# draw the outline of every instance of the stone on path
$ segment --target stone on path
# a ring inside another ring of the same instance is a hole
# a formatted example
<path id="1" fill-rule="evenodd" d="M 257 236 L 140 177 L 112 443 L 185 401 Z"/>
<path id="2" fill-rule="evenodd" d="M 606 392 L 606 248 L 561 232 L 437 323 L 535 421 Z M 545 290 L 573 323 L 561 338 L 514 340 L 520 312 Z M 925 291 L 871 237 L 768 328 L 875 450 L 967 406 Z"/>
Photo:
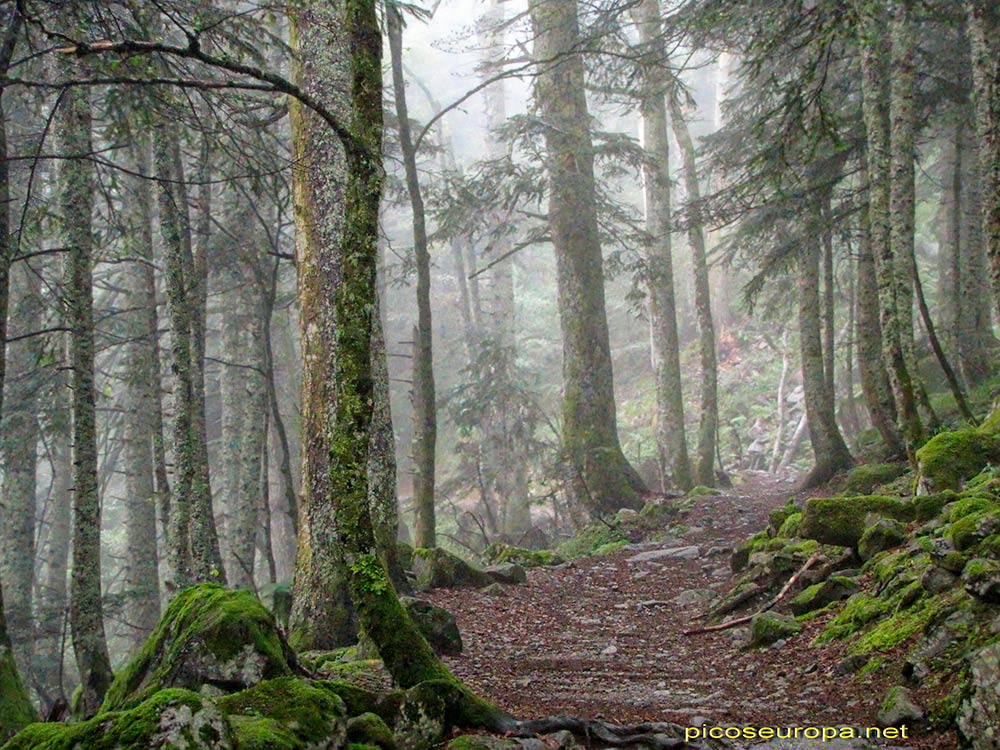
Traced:
<path id="1" fill-rule="evenodd" d="M 690 560 L 699 557 L 701 553 L 699 547 L 694 545 L 674 547 L 664 549 L 657 549 L 639 553 L 627 559 L 628 563 L 638 563 L 655 561 L 663 559 L 683 559 Z"/>

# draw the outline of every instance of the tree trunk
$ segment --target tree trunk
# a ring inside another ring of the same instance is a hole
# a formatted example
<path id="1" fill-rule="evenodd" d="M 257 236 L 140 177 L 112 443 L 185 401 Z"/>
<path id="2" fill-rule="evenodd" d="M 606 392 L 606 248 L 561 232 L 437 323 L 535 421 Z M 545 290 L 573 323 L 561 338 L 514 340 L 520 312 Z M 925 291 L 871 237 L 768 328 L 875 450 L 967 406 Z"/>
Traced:
<path id="1" fill-rule="evenodd" d="M 535 104 L 545 125 L 546 161 L 549 200 L 548 220 L 557 263 L 558 302 L 563 340 L 563 446 L 569 466 L 571 489 L 577 500 L 594 515 L 608 515 L 623 507 L 640 508 L 645 486 L 622 452 L 617 432 L 612 368 L 604 292 L 603 262 L 598 230 L 592 144 L 586 103 L 583 60 L 575 51 L 580 42 L 576 0 L 530 0 L 529 7 L 535 37 L 533 57 L 543 63 L 536 80 Z"/>
<path id="2" fill-rule="evenodd" d="M 814 454 L 814 467 L 802 484 L 805 488 L 824 483 L 838 471 L 851 466 L 853 461 L 838 428 L 825 376 L 823 347 L 821 335 L 819 281 L 820 249 L 808 241 L 801 251 L 798 280 L 800 339 L 805 406 L 810 436 Z"/>
<path id="3" fill-rule="evenodd" d="M 105 635 L 101 589 L 101 507 L 99 494 L 94 371 L 94 336 L 92 260 L 93 240 L 91 220 L 95 190 L 92 165 L 85 157 L 60 162 L 60 205 L 61 233 L 67 252 L 65 269 L 66 321 L 70 330 L 74 486 L 73 501 L 72 573 L 70 601 L 70 626 L 82 690 L 79 703 L 81 714 L 90 715 L 96 712 L 113 677 Z M 69 154 L 91 154 L 91 117 L 88 89 L 70 88 L 64 93 L 58 125 L 62 152 Z M 76 75 L 75 67 L 67 63 L 65 73 Z"/>
<path id="4" fill-rule="evenodd" d="M 402 59 L 402 18 L 400 9 L 390 3 L 387 7 L 387 24 L 396 115 L 407 190 L 411 204 L 416 278 L 417 323 L 414 333 L 413 381 L 413 488 L 415 512 L 415 546 L 430 548 L 436 546 L 435 497 L 435 463 L 437 424 L 432 349 L 432 325 L 430 295 L 430 258 L 425 219 L 425 212 L 417 168 L 415 147 L 411 136 Z"/>
<path id="5" fill-rule="evenodd" d="M 640 42 L 655 49 L 657 53 L 648 64 L 640 68 L 643 75 L 643 91 L 640 103 L 642 138 L 647 157 L 642 167 L 647 231 L 651 237 L 645 251 L 651 351 L 656 397 L 656 437 L 662 488 L 665 492 L 669 484 L 683 492 L 692 487 L 691 467 L 686 441 L 671 239 L 671 198 L 670 189 L 668 126 L 666 106 L 665 52 L 662 46 L 659 0 L 645 0 L 631 11 L 638 29 Z"/>
<path id="6" fill-rule="evenodd" d="M 923 437 L 923 427 L 917 410 L 915 390 L 906 361 L 904 339 L 906 335 L 899 310 L 900 300 L 898 267 L 890 237 L 890 178 L 891 155 L 888 114 L 888 95 L 885 84 L 887 77 L 884 62 L 887 58 L 886 40 L 887 32 L 883 7 L 868 8 L 867 4 L 858 2 L 859 34 L 862 44 L 862 73 L 863 113 L 867 134 L 867 144 L 869 200 L 868 211 L 869 234 L 876 270 L 884 353 L 901 433 L 908 457 L 913 461 L 915 449 Z"/>
<path id="7" fill-rule="evenodd" d="M 965 0 L 972 54 L 973 101 L 975 105 L 981 188 L 982 234 L 985 241 L 985 251 L 990 263 L 990 274 L 996 311 L 1000 316 L 1000 10 L 994 0 Z"/>
<path id="8" fill-rule="evenodd" d="M 133 145 L 135 171 L 141 176 L 133 179 L 133 220 L 130 228 L 128 253 L 131 262 L 124 272 L 123 286 L 128 296 L 125 338 L 124 368 L 125 374 L 123 401 L 125 405 L 124 440 L 126 511 L 126 542 L 124 588 L 129 601 L 127 637 L 134 648 L 140 647 L 158 622 L 160 614 L 156 516 L 156 494 L 153 421 L 149 417 L 159 406 L 159 367 L 156 324 L 156 301 L 146 276 L 153 262 L 152 193 L 148 177 L 152 174 L 149 141 L 143 137 Z"/>
<path id="9" fill-rule="evenodd" d="M 781 451 L 784 435 L 787 416 L 786 395 L 788 378 L 790 370 L 790 359 L 788 347 L 788 335 L 787 330 L 782 330 L 781 347 L 782 367 L 777 394 L 776 423 L 775 435 L 769 465 L 769 471 L 772 475 L 777 471 L 781 456 Z"/>

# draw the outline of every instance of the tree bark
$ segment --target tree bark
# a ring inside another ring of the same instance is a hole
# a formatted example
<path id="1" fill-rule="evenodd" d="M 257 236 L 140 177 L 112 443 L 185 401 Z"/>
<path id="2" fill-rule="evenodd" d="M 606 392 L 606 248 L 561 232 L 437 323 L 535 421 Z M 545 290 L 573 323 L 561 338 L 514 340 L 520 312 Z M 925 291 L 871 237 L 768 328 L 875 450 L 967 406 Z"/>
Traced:
<path id="1" fill-rule="evenodd" d="M 557 262 L 558 302 L 563 341 L 563 445 L 570 474 L 570 485 L 575 498 L 594 515 L 612 514 L 621 507 L 640 508 L 645 486 L 622 452 L 617 431 L 612 368 L 604 291 L 603 261 L 598 230 L 592 145 L 586 99 L 583 60 L 577 52 L 580 40 L 576 0 L 530 0 L 529 9 L 535 36 L 533 57 L 542 63 L 536 80 L 535 105 L 544 121 L 549 195 L 548 220 Z"/>
<path id="2" fill-rule="evenodd" d="M 642 141 L 646 154 L 643 170 L 646 228 L 650 238 L 645 250 L 651 352 L 656 396 L 656 437 L 662 488 L 665 492 L 669 484 L 683 492 L 692 488 L 691 468 L 686 439 L 671 239 L 671 198 L 665 67 L 667 60 L 663 47 L 659 0 L 645 0 L 632 10 L 633 19 L 638 27 L 640 43 L 651 48 L 650 63 L 639 65 L 644 80 L 640 104 Z"/>
<path id="3" fill-rule="evenodd" d="M 70 330 L 73 455 L 74 477 L 73 508 L 72 569 L 70 601 L 70 627 L 82 690 L 79 703 L 81 714 L 90 715 L 96 712 L 113 677 L 104 629 L 101 587 L 101 508 L 99 495 L 96 426 L 96 396 L 94 380 L 94 329 L 92 264 L 93 238 L 91 224 L 94 195 L 93 167 L 85 157 L 60 162 L 60 204 L 61 234 L 67 250 L 65 272 L 67 323 Z M 88 89 L 72 88 L 64 93 L 58 126 L 61 151 L 68 154 L 91 154 L 91 117 Z M 66 73 L 71 76 L 78 71 L 68 63 Z"/>
<path id="4" fill-rule="evenodd" d="M 436 547 L 435 494 L 435 466 L 437 423 L 434 375 L 433 371 L 430 260 L 424 205 L 417 168 L 416 151 L 411 134 L 402 59 L 402 16 L 398 7 L 391 3 L 387 5 L 387 24 L 396 115 L 406 183 L 412 215 L 416 284 L 417 320 L 414 339 L 413 376 L 413 488 L 415 512 L 415 544 L 419 547 Z"/>

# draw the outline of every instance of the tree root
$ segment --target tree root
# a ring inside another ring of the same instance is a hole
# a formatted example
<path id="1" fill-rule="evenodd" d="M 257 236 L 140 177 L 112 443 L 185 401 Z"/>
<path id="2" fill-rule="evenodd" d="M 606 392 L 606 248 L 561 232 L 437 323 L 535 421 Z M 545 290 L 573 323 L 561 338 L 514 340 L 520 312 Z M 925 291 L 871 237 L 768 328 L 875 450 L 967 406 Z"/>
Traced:
<path id="1" fill-rule="evenodd" d="M 516 737 L 531 737 L 566 730 L 586 740 L 589 746 L 595 741 L 609 747 L 619 747 L 638 746 L 652 750 L 683 750 L 687 748 L 705 748 L 707 745 L 689 743 L 683 739 L 685 729 L 679 725 L 670 723 L 643 723 L 623 726 L 579 717 L 560 715 L 533 720 L 516 722 L 516 726 L 507 730 L 506 735 Z"/>

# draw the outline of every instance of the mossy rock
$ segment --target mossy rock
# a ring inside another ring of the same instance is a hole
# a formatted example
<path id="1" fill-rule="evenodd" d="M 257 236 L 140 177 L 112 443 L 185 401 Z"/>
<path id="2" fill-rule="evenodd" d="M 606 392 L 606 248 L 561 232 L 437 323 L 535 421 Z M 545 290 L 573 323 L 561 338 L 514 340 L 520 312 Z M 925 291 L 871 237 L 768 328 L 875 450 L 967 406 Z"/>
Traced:
<path id="1" fill-rule="evenodd" d="M 498 542 L 492 542 L 483 553 L 483 559 L 489 564 L 514 563 L 524 568 L 531 568 L 563 564 L 564 560 L 551 550 L 533 550 Z"/>
<path id="2" fill-rule="evenodd" d="M 560 544 L 556 550 L 557 554 L 566 559 L 572 559 L 591 555 L 600 548 L 611 543 L 627 541 L 624 534 L 620 528 L 616 526 L 609 527 L 603 524 L 591 524 L 586 527 L 575 537 Z"/>
<path id="3" fill-rule="evenodd" d="M 281 723 L 272 719 L 261 717 L 236 715 L 229 717 L 238 750 L 301 750 L 303 746 L 299 738 L 287 727 Z"/>
<path id="4" fill-rule="evenodd" d="M 267 718 L 275 722 L 300 743 L 297 747 L 319 750 L 330 750 L 341 747 L 346 731 L 346 708 L 344 702 L 334 693 L 294 677 L 285 677 L 263 682 L 247 690 L 220 698 L 217 705 L 227 715 Z"/>
<path id="5" fill-rule="evenodd" d="M 1000 604 L 1000 562 L 990 559 L 976 558 L 968 561 L 961 576 L 966 591 L 981 601 L 993 604 Z"/>
<path id="6" fill-rule="evenodd" d="M 471 734 L 458 736 L 447 743 L 446 750 L 520 750 L 523 746 L 514 739 L 496 737 L 489 735 L 480 735 Z"/>
<path id="7" fill-rule="evenodd" d="M 730 563 L 731 570 L 735 573 L 742 571 L 748 566 L 750 556 L 755 552 L 766 549 L 769 542 L 770 538 L 766 531 L 762 531 L 746 540 L 738 546 L 731 556 Z"/>
<path id="8" fill-rule="evenodd" d="M 993 505 L 994 510 L 983 510 L 965 515 L 951 523 L 946 530 L 946 535 L 952 542 L 957 550 L 961 551 L 966 550 L 983 541 L 1000 530 L 1000 509 Z"/>
<path id="9" fill-rule="evenodd" d="M 942 514 L 942 510 L 948 505 L 956 500 L 958 496 L 952 489 L 939 492 L 917 495 L 908 500 L 906 504 L 911 507 L 913 520 L 923 523 L 936 518 Z"/>
<path id="10" fill-rule="evenodd" d="M 907 541 L 908 535 L 904 526 L 898 522 L 891 519 L 882 518 L 867 528 L 859 540 L 857 546 L 858 554 L 865 562 L 880 552 L 901 546 Z"/>
<path id="11" fill-rule="evenodd" d="M 1000 462 L 1000 436 L 979 428 L 967 428 L 958 431 L 941 433 L 933 438 L 917 451 L 920 482 L 934 490 L 960 490 L 965 482 L 979 474 L 987 464 Z"/>
<path id="12" fill-rule="evenodd" d="M 953 523 L 969 516 L 979 514 L 985 511 L 1000 510 L 1000 504 L 990 495 L 976 494 L 959 496 L 957 500 L 950 505 L 947 516 L 949 522 Z"/>
<path id="13" fill-rule="evenodd" d="M 823 608 L 834 602 L 839 601 L 848 597 L 857 591 L 859 585 L 853 579 L 841 576 L 833 576 L 828 579 L 810 586 L 794 597 L 790 604 L 791 609 L 794 614 L 800 616 Z"/>
<path id="14" fill-rule="evenodd" d="M 443 588 L 483 588 L 494 581 L 487 573 L 474 567 L 459 557 L 441 548 L 417 548 L 413 554 L 412 569 L 417 581 L 417 586 L 422 589 Z"/>
<path id="15" fill-rule="evenodd" d="M 374 713 L 368 712 L 350 718 L 347 723 L 347 739 L 349 743 L 356 743 L 361 745 L 377 747 L 383 750 L 396 750 L 397 746 L 393 733 L 380 716 Z"/>
<path id="16" fill-rule="evenodd" d="M 891 605 L 885 600 L 860 592 L 850 597 L 840 612 L 828 623 L 824 632 L 817 637 L 816 641 L 820 643 L 833 639 L 843 638 L 857 632 L 866 624 L 880 617 L 891 609 Z"/>
<path id="17" fill-rule="evenodd" d="M 443 608 L 424 600 L 413 597 L 404 596 L 399 599 L 412 620 L 435 651 L 439 654 L 455 655 L 463 652 L 463 644 L 461 635 L 453 615 Z"/>
<path id="18" fill-rule="evenodd" d="M 692 498 L 712 496 L 719 496 L 723 494 L 720 490 L 702 485 L 698 485 L 691 489 L 686 496 Z"/>
<path id="19" fill-rule="evenodd" d="M 894 481 L 906 473 L 910 469 L 906 463 L 874 463 L 858 466 L 849 471 L 844 482 L 844 489 L 846 493 L 854 495 L 867 495 L 880 486 Z"/>
<path id="20" fill-rule="evenodd" d="M 784 506 L 774 509 L 768 513 L 768 529 L 771 535 L 781 535 L 780 530 L 785 521 L 791 516 L 800 512 L 800 509 L 790 502 Z"/>
<path id="21" fill-rule="evenodd" d="M 754 647 L 773 644 L 780 640 L 787 639 L 796 635 L 802 631 L 803 626 L 792 618 L 772 612 L 764 612 L 753 617 L 751 621 L 751 632 L 750 645 Z"/>
<path id="22" fill-rule="evenodd" d="M 212 703 L 191 691 L 179 689 L 161 690 L 134 708 L 119 712 L 103 712 L 86 722 L 31 724 L 4 745 L 2 750 L 151 750 L 233 750 L 237 749 L 232 728 L 221 711 Z"/>
<path id="23" fill-rule="evenodd" d="M 200 692 L 205 685 L 223 692 L 234 692 L 248 688 L 264 680 L 291 674 L 288 660 L 291 656 L 277 629 L 274 617 L 250 591 L 230 591 L 218 585 L 205 583 L 178 592 L 138 655 L 115 678 L 101 707 L 102 712 L 132 708 L 162 689 L 174 687 Z"/>
<path id="24" fill-rule="evenodd" d="M 796 511 L 785 518 L 778 530 L 777 536 L 785 538 L 794 538 L 800 535 L 798 531 L 802 516 L 802 512 Z"/>
<path id="25" fill-rule="evenodd" d="M 901 521 L 909 520 L 912 515 L 912 509 L 898 499 L 884 496 L 870 495 L 845 497 L 811 498 L 806 502 L 798 531 L 800 536 L 823 543 L 846 547 L 856 547 L 866 528 L 866 515 L 873 513 Z"/>

